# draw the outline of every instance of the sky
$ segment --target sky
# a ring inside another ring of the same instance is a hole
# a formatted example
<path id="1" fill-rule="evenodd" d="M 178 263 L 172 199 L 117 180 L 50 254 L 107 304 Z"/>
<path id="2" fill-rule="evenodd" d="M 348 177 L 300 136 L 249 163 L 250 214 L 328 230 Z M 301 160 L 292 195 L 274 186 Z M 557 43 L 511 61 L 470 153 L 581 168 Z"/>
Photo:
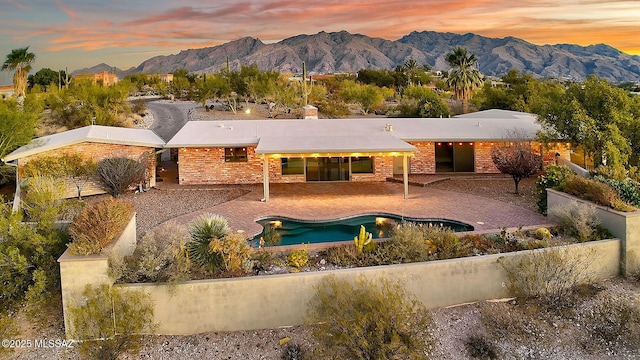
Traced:
<path id="1" fill-rule="evenodd" d="M 412 32 L 426 30 L 464 34 L 469 32 L 490 37 L 514 36 L 539 45 L 565 43 L 584 45 L 605 43 L 629 54 L 640 55 L 640 0 L 419 0 L 412 1 L 312 0 L 178 0 L 0 0 L 0 55 L 4 61 L 10 50 L 27 46 L 37 56 L 31 73 L 43 68 L 75 70 L 104 63 L 126 70 L 153 56 L 174 54 L 185 49 L 215 46 L 247 36 L 258 38 L 268 44 L 296 35 L 343 31 L 394 40 Z M 4 70 L 0 75 L 0 85 L 11 83 L 11 75 Z"/>

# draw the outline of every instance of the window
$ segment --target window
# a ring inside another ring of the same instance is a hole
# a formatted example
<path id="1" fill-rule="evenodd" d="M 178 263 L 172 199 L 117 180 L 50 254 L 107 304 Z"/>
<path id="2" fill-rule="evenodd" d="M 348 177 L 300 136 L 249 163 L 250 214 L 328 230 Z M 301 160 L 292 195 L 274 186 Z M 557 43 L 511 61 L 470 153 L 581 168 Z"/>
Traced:
<path id="1" fill-rule="evenodd" d="M 247 151 L 246 147 L 239 147 L 235 148 L 225 148 L 225 162 L 247 162 L 248 160 L 247 155 Z"/>
<path id="2" fill-rule="evenodd" d="M 292 158 L 281 158 L 281 167 L 282 175 L 289 175 L 304 174 L 304 159 L 299 157 Z"/>
<path id="3" fill-rule="evenodd" d="M 374 161 L 373 157 L 351 157 L 351 173 L 374 173 Z"/>

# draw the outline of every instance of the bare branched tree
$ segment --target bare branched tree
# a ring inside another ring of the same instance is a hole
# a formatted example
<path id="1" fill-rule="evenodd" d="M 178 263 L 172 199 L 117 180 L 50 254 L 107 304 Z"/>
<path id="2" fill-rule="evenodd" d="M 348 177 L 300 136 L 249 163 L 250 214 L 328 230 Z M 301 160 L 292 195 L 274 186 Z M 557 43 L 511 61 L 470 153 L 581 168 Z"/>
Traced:
<path id="1" fill-rule="evenodd" d="M 496 145 L 492 150 L 491 156 L 494 163 L 501 172 L 512 176 L 515 184 L 515 193 L 519 195 L 519 182 L 524 179 L 533 175 L 541 169 L 542 165 L 542 157 L 534 152 L 530 141 L 521 136 L 511 137 L 515 140 Z"/>

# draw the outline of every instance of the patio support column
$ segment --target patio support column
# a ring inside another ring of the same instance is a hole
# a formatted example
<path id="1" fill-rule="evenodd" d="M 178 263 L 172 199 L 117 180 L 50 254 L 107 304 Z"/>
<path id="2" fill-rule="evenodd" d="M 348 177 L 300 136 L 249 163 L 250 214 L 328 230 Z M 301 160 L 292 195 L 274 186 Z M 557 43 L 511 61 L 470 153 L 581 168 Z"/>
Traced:
<path id="1" fill-rule="evenodd" d="M 268 166 L 269 160 L 266 154 L 265 153 L 263 160 L 263 178 L 264 196 L 263 201 L 266 202 L 269 200 L 269 164 Z"/>
<path id="2" fill-rule="evenodd" d="M 408 199 L 408 158 L 406 154 L 404 154 L 403 157 L 403 173 L 404 193 L 404 199 Z"/>

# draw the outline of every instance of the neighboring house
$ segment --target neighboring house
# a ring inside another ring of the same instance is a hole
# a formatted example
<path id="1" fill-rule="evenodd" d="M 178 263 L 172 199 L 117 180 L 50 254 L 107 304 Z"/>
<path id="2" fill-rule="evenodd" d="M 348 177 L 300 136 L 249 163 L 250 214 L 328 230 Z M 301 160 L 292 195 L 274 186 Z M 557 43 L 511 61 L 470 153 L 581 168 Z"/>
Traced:
<path id="1" fill-rule="evenodd" d="M 15 91 L 15 90 L 13 85 L 10 85 L 6 86 L 0 86 L 0 99 L 2 99 L 12 97 Z"/>
<path id="2" fill-rule="evenodd" d="M 119 80 L 116 74 L 111 73 L 104 71 L 100 73 L 90 74 L 79 74 L 74 76 L 74 80 L 77 82 L 91 81 L 93 83 L 100 83 L 104 86 L 111 86 L 116 84 Z"/>
<path id="3" fill-rule="evenodd" d="M 159 77 L 161 81 L 166 82 L 164 83 L 169 83 L 173 81 L 173 74 L 169 73 L 170 74 L 158 74 Z"/>
<path id="4" fill-rule="evenodd" d="M 430 174 L 455 172 L 488 174 L 499 173 L 491 158 L 491 150 L 496 143 L 514 141 L 513 134 L 532 136 L 541 128 L 534 115 L 514 111 L 490 110 L 451 118 L 387 118 L 351 119 L 190 121 L 165 146 L 178 149 L 179 184 L 220 184 L 265 183 L 265 199 L 268 199 L 268 182 L 382 181 L 396 174 L 407 174 Z M 547 163 L 555 161 L 556 154 L 569 159 L 569 148 L 563 144 L 554 144 L 553 149 L 545 150 L 535 143 Z"/>
<path id="5" fill-rule="evenodd" d="M 2 161 L 15 163 L 18 168 L 18 180 L 22 177 L 21 170 L 30 160 L 44 156 L 59 156 L 66 153 L 79 153 L 91 159 L 97 163 L 105 158 L 126 157 L 137 160 L 144 156 L 149 158 L 148 186 L 155 186 L 156 170 L 156 151 L 164 146 L 165 142 L 151 130 L 93 125 L 38 138 L 9 154 Z M 106 192 L 94 182 L 87 184 L 83 189 L 82 195 L 100 194 Z M 78 196 L 75 189 L 71 183 L 67 197 Z"/>

